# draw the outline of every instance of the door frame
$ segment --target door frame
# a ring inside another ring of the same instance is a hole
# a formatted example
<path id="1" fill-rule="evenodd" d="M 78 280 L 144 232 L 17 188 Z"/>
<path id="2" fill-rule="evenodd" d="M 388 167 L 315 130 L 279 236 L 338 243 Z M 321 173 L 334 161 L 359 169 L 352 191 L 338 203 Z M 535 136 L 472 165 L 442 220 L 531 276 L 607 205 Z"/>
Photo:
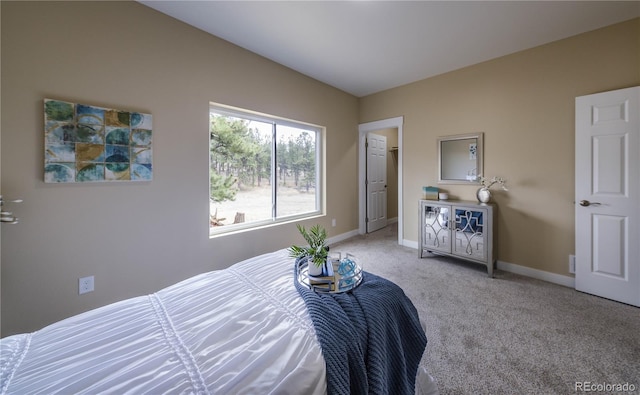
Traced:
<path id="1" fill-rule="evenodd" d="M 359 225 L 358 234 L 366 234 L 366 225 L 365 221 L 366 215 L 366 187 L 365 183 L 366 175 L 366 139 L 367 133 L 377 131 L 383 129 L 395 128 L 398 132 L 398 244 L 403 245 L 403 181 L 402 173 L 403 169 L 402 143 L 403 139 L 403 116 L 391 118 L 359 124 L 358 128 L 359 132 L 358 145 L 358 165 L 359 205 Z"/>

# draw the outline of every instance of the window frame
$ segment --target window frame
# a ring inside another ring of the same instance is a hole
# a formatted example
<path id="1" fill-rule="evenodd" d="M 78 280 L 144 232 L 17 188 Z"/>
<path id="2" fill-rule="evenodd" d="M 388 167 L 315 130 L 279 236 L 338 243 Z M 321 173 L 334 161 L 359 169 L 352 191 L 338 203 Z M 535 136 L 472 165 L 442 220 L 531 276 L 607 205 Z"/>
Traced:
<path id="1" fill-rule="evenodd" d="M 210 133 L 211 113 L 252 121 L 268 123 L 272 125 L 271 166 L 270 178 L 272 201 L 271 218 L 251 222 L 213 227 L 209 226 L 209 238 L 240 232 L 244 232 L 271 226 L 325 215 L 325 164 L 326 154 L 324 148 L 324 143 L 326 131 L 325 127 L 306 122 L 293 120 L 281 117 L 217 103 L 209 102 L 209 144 L 211 140 Z M 277 197 L 278 188 L 277 181 L 277 125 L 303 129 L 315 133 L 315 161 L 316 165 L 315 174 L 315 210 L 302 213 L 277 217 L 278 202 Z M 209 163 L 208 181 L 211 177 L 211 157 L 209 152 Z M 209 198 L 209 216 L 211 215 L 211 202 Z M 209 180 L 209 197 L 211 185 Z"/>

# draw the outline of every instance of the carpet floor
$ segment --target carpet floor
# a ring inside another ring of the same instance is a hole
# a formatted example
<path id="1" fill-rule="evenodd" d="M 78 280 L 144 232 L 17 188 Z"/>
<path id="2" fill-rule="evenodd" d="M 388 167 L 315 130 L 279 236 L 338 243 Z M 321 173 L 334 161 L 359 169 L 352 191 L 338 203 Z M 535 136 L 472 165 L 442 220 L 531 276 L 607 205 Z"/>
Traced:
<path id="1" fill-rule="evenodd" d="M 436 380 L 441 394 L 573 394 L 582 392 L 640 394 L 640 309 L 583 293 L 558 285 L 498 270 L 492 279 L 486 275 L 486 266 L 435 255 L 420 259 L 417 250 L 397 244 L 397 224 L 391 224 L 385 228 L 367 235 L 354 237 L 331 246 L 330 250 L 353 253 L 365 270 L 384 277 L 398 284 L 414 303 L 426 327 L 428 343 L 421 362 Z"/>

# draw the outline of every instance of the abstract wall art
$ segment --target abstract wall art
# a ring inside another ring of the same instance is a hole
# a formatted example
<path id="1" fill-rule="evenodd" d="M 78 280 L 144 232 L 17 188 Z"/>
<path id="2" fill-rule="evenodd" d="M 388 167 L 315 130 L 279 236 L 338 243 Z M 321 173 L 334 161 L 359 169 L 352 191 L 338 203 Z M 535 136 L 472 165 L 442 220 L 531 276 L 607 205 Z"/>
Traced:
<path id="1" fill-rule="evenodd" d="M 44 129 L 45 137 L 44 182 L 51 183 L 107 182 L 114 181 L 151 181 L 153 172 L 152 159 L 152 115 L 105 108 L 50 99 L 44 99 Z"/>

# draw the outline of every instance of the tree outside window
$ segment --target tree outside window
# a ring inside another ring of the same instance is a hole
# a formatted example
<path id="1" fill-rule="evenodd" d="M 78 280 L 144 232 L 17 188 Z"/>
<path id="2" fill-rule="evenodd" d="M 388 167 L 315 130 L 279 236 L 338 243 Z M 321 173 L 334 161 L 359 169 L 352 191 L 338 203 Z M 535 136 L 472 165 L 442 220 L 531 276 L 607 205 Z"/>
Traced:
<path id="1" fill-rule="evenodd" d="M 320 210 L 320 155 L 319 144 L 321 133 L 320 128 L 286 120 L 220 107 L 212 106 L 210 114 L 210 228 L 212 234 L 252 227 L 319 214 Z"/>

